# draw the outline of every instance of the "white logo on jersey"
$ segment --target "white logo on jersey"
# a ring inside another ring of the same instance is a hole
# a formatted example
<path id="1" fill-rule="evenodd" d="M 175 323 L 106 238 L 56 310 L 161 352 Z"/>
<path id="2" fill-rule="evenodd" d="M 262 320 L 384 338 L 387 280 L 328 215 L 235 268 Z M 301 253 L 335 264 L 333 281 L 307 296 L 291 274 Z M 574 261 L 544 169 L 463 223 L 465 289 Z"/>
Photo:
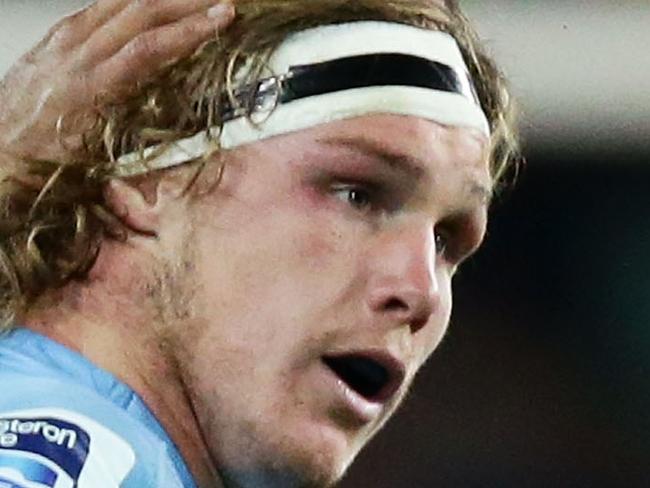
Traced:
<path id="1" fill-rule="evenodd" d="M 136 464 L 135 452 L 129 443 L 105 426 L 90 418 L 75 412 L 62 409 L 43 408 L 0 413 L 0 488 L 2 488 L 3 478 L 30 486 L 61 488 L 119 488 Z M 50 481 L 40 481 L 39 477 Z"/>
<path id="2" fill-rule="evenodd" d="M 74 449 L 77 439 L 77 435 L 75 430 L 60 428 L 45 421 L 25 421 L 23 422 L 19 419 L 0 419 L 0 446 L 5 448 L 14 447 L 18 441 L 18 435 L 41 435 L 49 442 L 61 446 L 65 445 L 69 449 Z"/>

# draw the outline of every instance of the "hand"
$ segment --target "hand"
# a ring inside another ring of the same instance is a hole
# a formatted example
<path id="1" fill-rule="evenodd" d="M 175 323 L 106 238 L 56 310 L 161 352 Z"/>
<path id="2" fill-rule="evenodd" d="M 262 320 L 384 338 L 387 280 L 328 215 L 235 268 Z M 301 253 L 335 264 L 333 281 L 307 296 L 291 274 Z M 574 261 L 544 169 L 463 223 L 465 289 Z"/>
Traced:
<path id="1" fill-rule="evenodd" d="M 139 86 L 176 61 L 191 54 L 202 44 L 228 25 L 234 16 L 234 6 L 225 0 L 98 0 L 94 4 L 60 21 L 35 48 L 20 59 L 0 83 L 0 152 L 13 158 L 64 161 L 82 147 L 82 135 L 97 122 L 95 107 L 102 102 L 118 103 L 137 92 Z"/>

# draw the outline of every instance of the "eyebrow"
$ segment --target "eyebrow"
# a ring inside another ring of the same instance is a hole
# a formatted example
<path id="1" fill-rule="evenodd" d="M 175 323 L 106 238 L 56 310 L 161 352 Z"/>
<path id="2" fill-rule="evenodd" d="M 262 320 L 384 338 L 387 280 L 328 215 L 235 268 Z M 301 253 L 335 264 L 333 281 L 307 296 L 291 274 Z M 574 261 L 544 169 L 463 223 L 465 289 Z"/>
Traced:
<path id="1" fill-rule="evenodd" d="M 328 138 L 320 139 L 319 142 L 338 148 L 342 147 L 356 151 L 375 159 L 392 170 L 400 172 L 414 178 L 419 178 L 425 173 L 425 169 L 420 164 L 417 159 L 404 154 L 392 151 L 385 147 L 372 141 L 365 139 L 353 137 L 332 137 Z"/>
<path id="2" fill-rule="evenodd" d="M 419 179 L 426 171 L 418 159 L 402 153 L 393 151 L 378 143 L 366 139 L 353 137 L 331 137 L 318 140 L 320 142 L 329 146 L 343 147 L 364 153 L 395 171 L 402 173 L 414 179 Z M 484 205 L 489 206 L 494 195 L 494 191 L 493 187 L 484 185 L 472 178 L 468 178 L 465 183 L 468 193 L 478 200 Z"/>

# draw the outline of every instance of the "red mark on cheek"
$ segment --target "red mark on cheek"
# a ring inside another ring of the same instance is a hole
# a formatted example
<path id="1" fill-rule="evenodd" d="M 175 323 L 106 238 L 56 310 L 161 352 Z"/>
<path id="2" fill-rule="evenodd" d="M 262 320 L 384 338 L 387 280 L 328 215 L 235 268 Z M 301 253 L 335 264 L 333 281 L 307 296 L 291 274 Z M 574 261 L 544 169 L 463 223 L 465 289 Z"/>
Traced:
<path id="1" fill-rule="evenodd" d="M 342 252 L 342 238 L 340 234 L 336 229 L 331 220 L 324 218 L 316 218 L 316 216 L 310 216 L 307 227 L 302 235 L 298 245 L 299 251 L 298 253 L 301 258 L 311 261 L 313 265 L 325 267 L 330 261 L 339 259 Z"/>
<path id="2" fill-rule="evenodd" d="M 339 215 L 336 211 L 336 203 L 330 199 L 326 193 L 315 185 L 303 185 L 295 189 L 296 195 L 296 201 L 300 207 L 300 212 L 304 220 L 302 226 L 303 230 L 297 246 L 299 250 L 297 254 L 303 259 L 315 260 L 324 265 L 324 261 L 335 257 L 342 252 L 343 239 L 340 228 Z"/>
<path id="3" fill-rule="evenodd" d="M 302 186 L 295 189 L 295 193 L 297 197 L 298 202 L 313 211 L 321 208 L 325 208 L 326 204 L 326 196 L 317 188 L 313 186 Z"/>

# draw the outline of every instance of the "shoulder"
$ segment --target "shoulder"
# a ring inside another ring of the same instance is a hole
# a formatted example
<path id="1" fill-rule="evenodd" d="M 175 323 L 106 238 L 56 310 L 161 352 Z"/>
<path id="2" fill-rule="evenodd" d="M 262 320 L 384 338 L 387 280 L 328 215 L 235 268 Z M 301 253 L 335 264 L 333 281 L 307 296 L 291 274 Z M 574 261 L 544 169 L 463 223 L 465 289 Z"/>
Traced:
<path id="1" fill-rule="evenodd" d="M 14 374 L 0 371 L 0 380 L 7 394 L 0 395 L 0 487 L 5 480 L 18 483 L 17 487 L 86 488 L 105 488 L 157 486 L 163 472 L 168 471 L 167 446 L 142 423 L 127 412 L 87 387 L 62 379 Z M 179 482 L 163 484 L 172 488 L 184 486 Z"/>

